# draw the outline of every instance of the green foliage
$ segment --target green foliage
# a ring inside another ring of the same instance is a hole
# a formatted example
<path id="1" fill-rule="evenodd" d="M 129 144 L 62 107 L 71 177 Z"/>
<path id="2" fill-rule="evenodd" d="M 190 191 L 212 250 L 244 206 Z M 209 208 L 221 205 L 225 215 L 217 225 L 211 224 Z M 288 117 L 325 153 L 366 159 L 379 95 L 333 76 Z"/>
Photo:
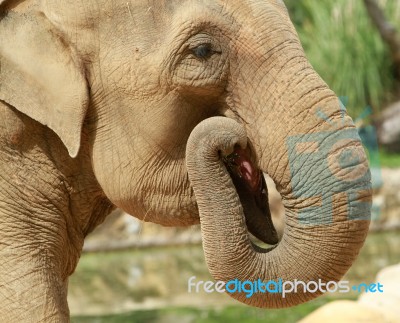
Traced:
<path id="1" fill-rule="evenodd" d="M 379 154 L 380 163 L 382 167 L 395 168 L 400 168 L 400 154 L 389 153 L 385 151 L 382 149 Z"/>
<path id="2" fill-rule="evenodd" d="M 374 112 L 378 112 L 381 106 L 387 101 L 391 99 L 391 92 L 394 86 L 394 79 L 391 67 L 391 59 L 389 51 L 381 39 L 378 32 L 371 22 L 362 0 L 340 0 L 332 1 L 310 0 L 285 0 L 286 4 L 298 32 L 308 58 L 316 70 L 334 91 L 340 96 L 346 96 L 349 100 L 348 110 L 351 116 L 357 117 L 367 105 L 372 106 Z M 383 0 L 379 2 L 392 23 L 397 23 L 400 31 L 400 2 L 396 0 Z"/>

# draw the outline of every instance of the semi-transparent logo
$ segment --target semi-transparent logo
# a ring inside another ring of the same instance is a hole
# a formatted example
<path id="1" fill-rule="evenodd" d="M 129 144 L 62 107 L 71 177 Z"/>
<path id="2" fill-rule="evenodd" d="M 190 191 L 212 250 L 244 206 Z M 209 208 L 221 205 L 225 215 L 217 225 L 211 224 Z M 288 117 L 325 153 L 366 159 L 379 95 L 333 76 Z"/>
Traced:
<path id="1" fill-rule="evenodd" d="M 265 281 L 259 279 L 252 281 L 248 280 L 242 281 L 238 279 L 234 279 L 227 282 L 219 281 L 204 281 L 200 280 L 196 281 L 196 276 L 193 276 L 188 279 L 188 293 L 200 293 L 198 292 L 213 293 L 215 292 L 220 293 L 244 293 L 248 299 L 256 293 L 269 294 L 280 294 L 284 299 L 287 294 L 294 293 L 347 293 L 351 291 L 357 292 L 376 293 L 383 293 L 384 287 L 382 284 L 378 282 L 369 284 L 363 283 L 351 285 L 349 281 L 342 281 L 336 282 L 334 281 L 324 282 L 320 279 L 317 281 L 310 281 L 306 282 L 296 279 L 292 281 L 284 281 L 281 279 Z"/>
<path id="2" fill-rule="evenodd" d="M 345 127 L 350 118 L 346 118 L 345 97 L 339 100 L 342 118 L 333 120 L 327 117 L 322 108 L 317 109 L 316 116 L 330 125 L 330 131 L 301 134 L 287 138 L 287 143 L 289 155 L 289 164 L 291 175 L 292 193 L 294 197 L 300 200 L 312 200 L 311 206 L 303 208 L 298 214 L 298 221 L 305 225 L 312 225 L 329 224 L 333 222 L 335 200 L 347 200 L 347 212 L 349 220 L 369 220 L 372 202 L 362 198 L 371 188 L 371 173 L 365 162 L 367 156 L 374 176 L 372 186 L 377 182 L 377 170 L 371 162 L 372 157 L 377 159 L 378 148 L 376 138 L 376 133 L 372 126 L 359 128 L 353 127 Z M 371 108 L 366 108 L 361 116 L 356 119 L 356 123 L 360 118 L 364 118 L 371 112 Z M 325 185 L 315 185 L 321 182 Z"/>

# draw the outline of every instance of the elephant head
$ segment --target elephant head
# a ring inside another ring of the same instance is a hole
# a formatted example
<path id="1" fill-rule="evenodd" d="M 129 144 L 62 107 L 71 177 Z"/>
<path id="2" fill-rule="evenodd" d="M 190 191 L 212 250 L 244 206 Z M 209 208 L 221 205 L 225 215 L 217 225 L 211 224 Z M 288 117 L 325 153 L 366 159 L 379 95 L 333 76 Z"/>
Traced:
<path id="1" fill-rule="evenodd" d="M 59 281 L 58 290 L 76 265 L 84 235 L 100 222 L 114 204 L 141 219 L 165 225 L 191 225 L 200 221 L 207 264 L 215 279 L 265 280 L 338 281 L 351 265 L 363 243 L 368 229 L 371 192 L 367 161 L 353 122 L 338 99 L 313 69 L 307 60 L 283 2 L 278 0 L 203 0 L 137 1 L 8 0 L 0 2 L 0 96 L 3 118 L 1 138 L 5 143 L 1 167 L 10 167 L 10 156 L 25 163 L 47 165 L 55 180 L 26 179 L 28 188 L 40 184 L 57 187 L 62 194 L 49 193 L 54 207 L 28 208 L 32 214 L 39 214 L 42 222 L 54 223 L 56 217 L 66 224 L 42 236 L 42 249 L 51 250 L 51 258 L 59 268 L 54 280 Z M 277 244 L 276 233 L 271 223 L 262 172 L 271 176 L 282 196 L 286 211 L 286 227 L 281 241 L 271 249 L 264 249 L 250 242 L 249 231 L 269 244 Z M 320 294 L 299 291 L 283 297 L 275 294 L 256 294 L 247 299 L 242 292 L 231 295 L 241 301 L 258 307 L 282 307 L 296 305 Z M 16 145 L 9 133 L 17 133 L 25 144 Z M 10 198 L 0 197 L 0 205 L 14 205 Z M 30 197 L 40 194 L 46 197 L 47 190 L 32 190 Z M 63 253 L 60 249 L 75 245 L 76 252 Z M 17 132 L 9 123 L 13 119 L 19 127 Z M 28 229 L 45 231 L 42 224 Z M 61 201 L 68 201 L 64 209 L 57 207 Z M 16 178 L 7 176 L 7 183 L 14 183 Z M 2 185 L 12 192 L 12 188 L 4 181 Z M 53 307 L 66 306 L 61 300 Z M 66 293 L 54 292 L 62 298 Z"/>

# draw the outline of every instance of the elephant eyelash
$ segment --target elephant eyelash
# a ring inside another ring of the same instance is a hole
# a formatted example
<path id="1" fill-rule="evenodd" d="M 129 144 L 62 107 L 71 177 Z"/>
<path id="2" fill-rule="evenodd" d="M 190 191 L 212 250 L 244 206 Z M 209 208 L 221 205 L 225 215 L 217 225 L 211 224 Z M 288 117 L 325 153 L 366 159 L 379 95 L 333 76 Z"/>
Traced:
<path id="1" fill-rule="evenodd" d="M 220 54 L 222 53 L 219 46 L 215 42 L 213 36 L 203 31 L 198 31 L 197 33 L 190 37 L 186 41 L 186 53 L 198 60 L 204 61 L 210 58 L 215 54 Z"/>
<path id="2" fill-rule="evenodd" d="M 211 43 L 202 43 L 190 49 L 189 49 L 191 54 L 197 59 L 202 60 L 206 60 L 208 59 L 215 54 L 221 54 L 221 52 L 214 49 Z"/>
<path id="3" fill-rule="evenodd" d="M 211 44 L 207 43 L 203 44 L 201 44 L 192 49 L 191 50 L 192 54 L 197 58 L 202 59 L 210 58 L 213 53 Z"/>

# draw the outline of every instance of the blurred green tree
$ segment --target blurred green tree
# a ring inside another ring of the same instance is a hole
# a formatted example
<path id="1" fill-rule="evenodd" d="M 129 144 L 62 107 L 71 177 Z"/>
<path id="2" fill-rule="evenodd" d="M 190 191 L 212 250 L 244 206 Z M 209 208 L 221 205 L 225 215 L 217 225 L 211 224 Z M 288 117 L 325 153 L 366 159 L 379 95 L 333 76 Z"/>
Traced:
<path id="1" fill-rule="evenodd" d="M 393 70 L 396 80 L 400 82 L 400 34 L 394 25 L 390 22 L 382 9 L 379 4 L 376 0 L 364 0 L 364 3 L 372 22 L 378 30 L 383 41 L 386 43 L 390 50 L 392 56 Z"/>
<path id="2" fill-rule="evenodd" d="M 354 117 L 358 117 L 369 104 L 372 108 L 374 113 L 378 112 L 383 105 L 394 99 L 395 78 L 391 54 L 389 49 L 382 40 L 378 31 L 373 24 L 367 12 L 362 0 L 341 0 L 331 1 L 309 0 L 284 0 L 287 6 L 292 19 L 296 27 L 308 58 L 316 70 L 338 95 L 348 97 L 348 111 Z M 397 23 L 396 27 L 400 28 L 400 0 L 380 0 L 379 3 L 390 21 Z"/>

